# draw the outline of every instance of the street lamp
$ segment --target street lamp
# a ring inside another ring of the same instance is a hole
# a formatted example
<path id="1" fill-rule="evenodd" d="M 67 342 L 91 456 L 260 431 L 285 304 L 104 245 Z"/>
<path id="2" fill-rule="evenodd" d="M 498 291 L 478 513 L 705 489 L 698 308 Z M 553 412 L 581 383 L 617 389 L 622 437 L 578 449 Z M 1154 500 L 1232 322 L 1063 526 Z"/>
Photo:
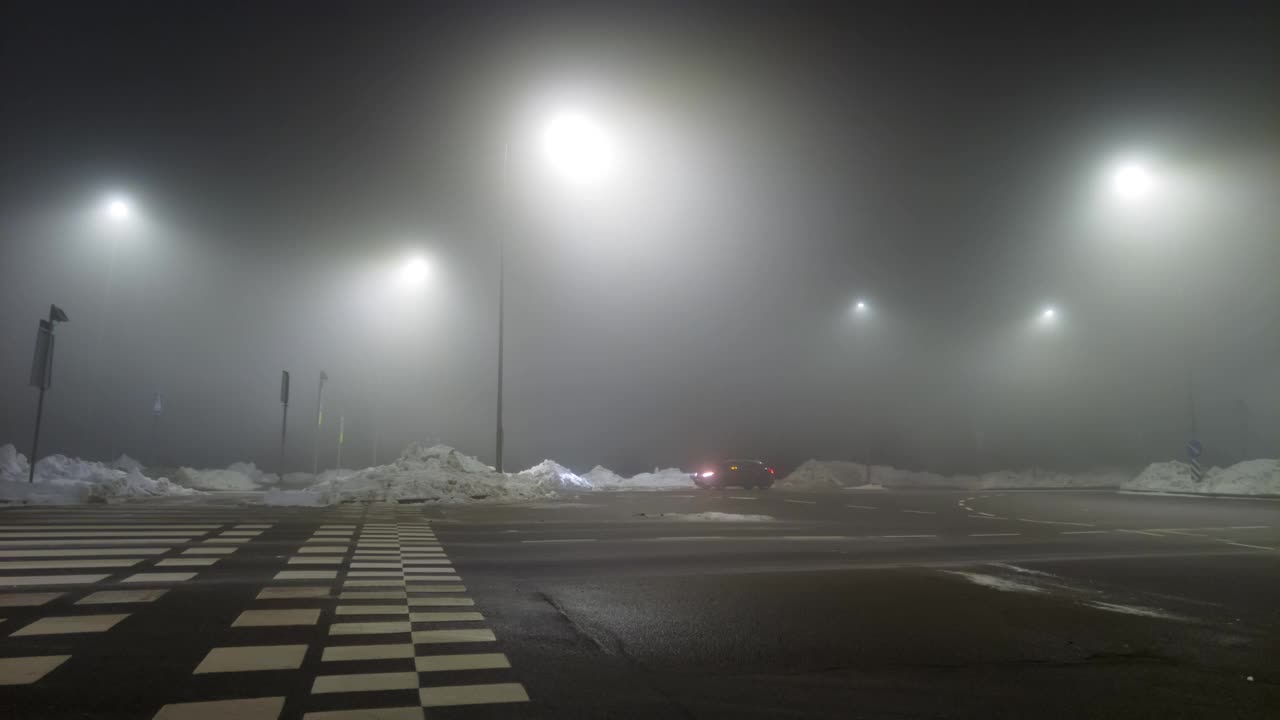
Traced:
<path id="1" fill-rule="evenodd" d="M 118 241 L 118 233 L 108 232 L 108 259 L 103 281 L 102 319 L 99 324 L 98 333 L 95 343 L 95 368 L 100 369 L 110 317 L 112 288 Z M 109 195 L 102 200 L 100 212 L 111 230 L 133 225 L 135 214 L 133 203 L 127 196 L 117 193 Z M 110 457 L 115 457 L 115 423 L 107 423 L 108 453 Z"/>
<path id="2" fill-rule="evenodd" d="M 870 310 L 868 303 L 862 299 L 855 300 L 853 307 L 853 311 L 859 315 L 866 315 Z"/>
<path id="3" fill-rule="evenodd" d="M 1058 312 L 1056 308 L 1050 305 L 1043 308 L 1038 316 L 1038 320 L 1041 326 L 1051 326 L 1056 324 L 1058 317 Z"/>
<path id="4" fill-rule="evenodd" d="M 412 287 L 419 287 L 423 285 L 430 272 L 430 267 L 425 258 L 420 255 L 413 255 L 406 260 L 399 272 L 399 281 L 403 286 Z"/>
<path id="5" fill-rule="evenodd" d="M 1128 205 L 1150 205 L 1150 201 L 1168 193 L 1160 193 L 1161 179 L 1148 163 L 1137 159 L 1129 158 L 1114 163 L 1109 170 L 1108 183 L 1112 196 Z M 1189 438 L 1187 442 L 1188 454 L 1197 477 L 1201 474 L 1198 459 L 1200 450 L 1194 380 L 1191 356 L 1192 346 L 1188 321 L 1189 301 L 1185 292 L 1191 280 L 1186 278 L 1173 284 L 1179 288 L 1184 347 L 1183 360 L 1185 379 L 1185 390 L 1187 401 Z"/>
<path id="6" fill-rule="evenodd" d="M 550 116 L 542 127 L 541 146 L 543 156 L 548 165 L 564 179 L 576 185 L 592 184 L 605 178 L 615 166 L 616 147 L 612 137 L 592 116 L 579 110 L 563 110 Z M 504 461 L 503 396 L 505 316 L 505 271 L 506 227 L 498 232 L 498 342 L 495 446 L 495 471 L 503 472 Z M 510 143 L 505 143 L 503 154 L 503 175 L 506 182 L 510 182 Z"/>
<path id="7" fill-rule="evenodd" d="M 108 198 L 104 204 L 104 211 L 108 218 L 119 223 L 130 219 L 132 215 L 132 207 L 129 201 L 126 197 L 119 195 L 115 195 Z"/>

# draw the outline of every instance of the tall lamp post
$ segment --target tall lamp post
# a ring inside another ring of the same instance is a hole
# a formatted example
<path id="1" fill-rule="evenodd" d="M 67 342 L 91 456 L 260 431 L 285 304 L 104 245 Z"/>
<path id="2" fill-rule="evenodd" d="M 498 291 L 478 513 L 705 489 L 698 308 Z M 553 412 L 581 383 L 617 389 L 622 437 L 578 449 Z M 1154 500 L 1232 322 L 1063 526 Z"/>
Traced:
<path id="1" fill-rule="evenodd" d="M 111 298 L 118 242 L 117 233 L 111 232 L 109 241 L 107 266 L 103 282 L 102 320 L 99 326 L 95 352 L 95 368 L 101 368 L 101 362 L 98 358 L 102 358 L 110 320 Z M 126 225 L 133 221 L 135 214 L 134 206 L 128 198 L 122 195 L 114 195 L 107 198 L 102 205 L 101 213 L 107 222 L 117 227 Z M 115 442 L 115 424 L 108 422 L 106 426 L 109 447 L 108 454 L 114 458 L 116 449 Z M 103 387 L 110 387 L 109 383 Z"/>
<path id="2" fill-rule="evenodd" d="M 614 160 L 614 149 L 612 140 L 602 127 L 591 116 L 575 111 L 563 111 L 547 119 L 541 135 L 543 155 L 551 168 L 564 179 L 574 184 L 589 184 L 600 179 L 611 170 Z M 507 227 L 501 227 L 498 233 L 498 328 L 495 448 L 495 470 L 503 473 L 504 463 L 503 391 L 504 379 L 505 299 L 505 260 Z M 502 183 L 507 188 L 508 202 L 510 193 L 510 141 L 503 146 L 502 161 Z"/>
<path id="3" fill-rule="evenodd" d="M 871 484 L 871 435 L 869 427 L 864 433 L 863 443 L 864 471 L 864 484 Z M 871 308 L 867 300 L 862 297 L 854 301 L 851 311 L 856 321 L 862 326 L 868 322 Z M 865 361 L 866 354 L 859 349 L 858 353 L 859 373 L 858 371 L 860 389 L 865 390 L 866 385 L 865 370 L 862 366 Z"/>

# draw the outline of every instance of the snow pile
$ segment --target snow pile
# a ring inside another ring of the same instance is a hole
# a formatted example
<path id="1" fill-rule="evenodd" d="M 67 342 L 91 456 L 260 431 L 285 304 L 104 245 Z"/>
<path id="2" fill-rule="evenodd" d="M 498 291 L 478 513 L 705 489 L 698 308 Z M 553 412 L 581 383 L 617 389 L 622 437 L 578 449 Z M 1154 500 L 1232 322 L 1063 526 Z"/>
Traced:
<path id="1" fill-rule="evenodd" d="M 741 514 L 717 512 L 702 512 L 698 513 L 664 513 L 657 517 L 667 520 L 695 522 L 771 522 L 775 519 L 770 515 L 756 514 Z"/>
<path id="2" fill-rule="evenodd" d="M 689 473 L 675 468 L 660 469 L 650 473 L 641 473 L 629 478 L 622 478 L 604 468 L 598 466 L 592 473 L 597 470 L 604 471 L 594 476 L 599 479 L 609 479 L 605 473 L 617 479 L 615 483 L 595 485 L 596 490 L 651 490 L 674 489 L 691 489 L 696 487 Z"/>
<path id="3" fill-rule="evenodd" d="M 538 466 L 543 471 L 509 475 L 498 473 L 477 459 L 463 454 L 448 446 L 438 445 L 426 448 L 414 443 L 394 463 L 365 469 L 344 477 L 320 480 L 306 492 L 317 494 L 316 503 L 323 504 L 356 501 L 417 501 L 447 503 L 486 502 L 521 502 L 549 498 L 563 486 L 564 479 L 545 463 Z M 282 493 L 275 499 L 297 501 L 301 499 Z"/>
<path id="4" fill-rule="evenodd" d="M 110 466 L 114 469 L 129 472 L 133 471 L 142 472 L 144 468 L 142 463 L 131 457 L 126 454 L 121 454 L 117 459 L 112 462 Z"/>
<path id="5" fill-rule="evenodd" d="M 1076 474 L 1061 473 L 1040 470 L 1002 471 L 976 475 L 943 475 L 927 472 L 905 470 L 886 466 L 871 466 L 869 483 L 864 464 L 844 461 L 828 461 L 808 460 L 774 486 L 780 489 L 813 492 L 862 489 L 909 488 L 940 488 L 973 490 L 1031 488 L 1117 488 L 1130 477 L 1129 473 L 1119 470 L 1105 470 Z"/>
<path id="6" fill-rule="evenodd" d="M 264 473 L 252 463 L 237 462 L 225 469 L 199 470 L 187 467 L 180 468 L 177 472 L 175 478 L 182 485 L 205 491 L 224 491 L 247 492 L 256 491 L 265 485 L 275 485 L 279 478 L 273 474 Z"/>
<path id="7" fill-rule="evenodd" d="M 534 484 L 555 487 L 570 490 L 587 490 L 593 488 L 592 482 L 551 460 L 544 460 L 540 463 L 517 474 L 517 479 L 521 482 L 530 482 Z"/>
<path id="8" fill-rule="evenodd" d="M 1280 495 L 1280 461 L 1264 459 L 1241 462 L 1226 468 L 1211 468 L 1199 482 L 1195 479 L 1191 466 L 1182 462 L 1164 462 L 1151 464 L 1137 477 L 1125 482 L 1121 486 L 1122 490 L 1203 494 L 1246 495 Z"/>
<path id="9" fill-rule="evenodd" d="M 0 500 L 33 504 L 73 504 L 89 502 L 104 502 L 123 498 L 194 494 L 193 490 L 181 487 L 164 478 L 154 479 L 144 476 L 138 469 L 122 470 L 96 462 L 82 460 L 55 454 L 42 459 L 35 465 L 35 483 L 27 483 L 28 460 L 11 445 L 0 446 Z"/>

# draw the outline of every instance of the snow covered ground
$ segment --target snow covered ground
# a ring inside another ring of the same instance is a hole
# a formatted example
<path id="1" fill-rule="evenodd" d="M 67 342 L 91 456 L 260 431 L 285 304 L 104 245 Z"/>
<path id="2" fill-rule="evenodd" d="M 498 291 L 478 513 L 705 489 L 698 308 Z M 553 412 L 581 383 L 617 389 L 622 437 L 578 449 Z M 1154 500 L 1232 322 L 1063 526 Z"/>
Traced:
<path id="1" fill-rule="evenodd" d="M 25 456 L 17 452 L 12 444 L 0 445 L 0 501 L 27 504 L 73 504 L 91 502 L 103 502 L 130 498 L 197 494 L 195 490 L 182 487 L 164 478 L 152 479 L 142 474 L 140 463 L 123 455 L 109 466 L 101 463 L 71 458 L 57 454 L 45 457 L 36 464 L 34 482 L 28 483 L 29 465 Z"/>
<path id="2" fill-rule="evenodd" d="M 876 465 L 870 468 L 870 482 L 868 482 L 867 469 L 863 464 L 844 461 L 829 461 L 809 460 L 774 486 L 780 489 L 801 491 L 876 490 L 903 488 L 940 488 L 978 490 L 992 489 L 1042 488 L 1097 489 L 1116 488 L 1132 477 L 1132 473 L 1121 470 L 1109 469 L 1077 474 L 1062 473 L 1035 469 L 1019 471 L 1003 471 L 974 475 L 943 475 Z"/>
<path id="3" fill-rule="evenodd" d="M 1179 462 L 1153 463 L 1136 477 L 1126 481 L 1120 485 L 1121 489 L 1131 491 L 1235 495 L 1280 495 L 1280 460 L 1261 459 L 1242 462 L 1226 468 L 1213 467 L 1208 470 L 1202 480 L 1196 481 L 1189 466 Z"/>

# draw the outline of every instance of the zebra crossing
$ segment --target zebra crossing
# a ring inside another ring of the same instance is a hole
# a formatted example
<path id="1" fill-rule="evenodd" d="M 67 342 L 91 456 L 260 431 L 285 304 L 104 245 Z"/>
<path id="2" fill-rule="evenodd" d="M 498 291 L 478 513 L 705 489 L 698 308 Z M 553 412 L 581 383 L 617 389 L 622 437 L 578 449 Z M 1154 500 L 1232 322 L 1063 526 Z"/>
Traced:
<path id="1" fill-rule="evenodd" d="M 5 509 L 0 515 L 0 706 L 13 706 L 21 717 L 59 717 L 77 703 L 95 704 L 85 687 L 96 683 L 121 706 L 120 717 L 186 720 L 228 716 L 248 720 L 356 720 L 422 718 L 425 709 L 528 704 L 528 695 L 428 521 L 411 506 L 377 505 L 330 508 L 203 508 Z M 117 653 L 129 653 L 136 672 L 151 688 L 129 697 L 117 683 L 83 679 L 96 671 L 128 679 L 130 674 L 109 664 Z"/>

